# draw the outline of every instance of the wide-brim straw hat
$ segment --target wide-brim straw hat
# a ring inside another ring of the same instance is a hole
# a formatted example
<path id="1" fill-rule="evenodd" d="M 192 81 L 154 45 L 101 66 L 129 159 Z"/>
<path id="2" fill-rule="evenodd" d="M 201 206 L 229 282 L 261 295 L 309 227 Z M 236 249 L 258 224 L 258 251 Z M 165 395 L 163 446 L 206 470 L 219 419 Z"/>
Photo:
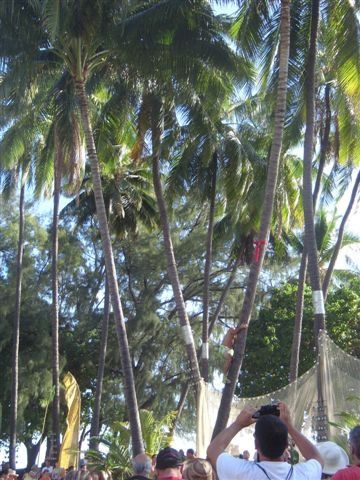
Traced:
<path id="1" fill-rule="evenodd" d="M 339 470 L 345 468 L 349 463 L 349 458 L 345 450 L 335 443 L 331 441 L 321 442 L 322 443 L 317 444 L 317 448 L 319 451 L 324 461 L 323 473 L 331 475 L 335 474 Z"/>

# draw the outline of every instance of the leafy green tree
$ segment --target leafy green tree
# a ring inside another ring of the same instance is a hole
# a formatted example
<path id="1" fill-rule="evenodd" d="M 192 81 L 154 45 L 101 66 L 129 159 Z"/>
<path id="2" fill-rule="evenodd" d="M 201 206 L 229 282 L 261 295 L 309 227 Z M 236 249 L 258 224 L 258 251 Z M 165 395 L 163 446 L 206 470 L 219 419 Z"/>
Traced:
<path id="1" fill-rule="evenodd" d="M 292 333 L 293 325 L 289 320 L 293 314 L 293 307 L 297 288 L 295 283 L 287 283 L 274 290 L 269 298 L 269 304 L 261 309 L 257 320 L 253 322 L 248 338 L 249 345 L 237 388 L 237 394 L 241 396 L 255 396 L 265 394 L 288 385 L 289 367 L 288 360 L 290 356 L 291 346 L 289 342 Z M 360 297 L 360 283 L 358 278 L 354 277 L 349 283 L 331 291 L 328 296 L 328 303 L 327 329 L 330 336 L 338 346 L 350 354 L 359 357 L 360 353 L 359 342 L 356 332 L 358 328 L 358 312 Z M 313 334 L 311 292 L 310 286 L 305 288 L 304 318 L 299 375 L 311 368 L 315 361 L 315 344 Z"/>
<path id="2" fill-rule="evenodd" d="M 44 413 L 41 404 L 51 390 L 51 373 L 48 368 L 50 360 L 50 347 L 51 341 L 48 323 L 49 313 L 49 306 L 44 297 L 46 280 L 38 274 L 46 266 L 47 258 L 44 254 L 44 248 L 46 240 L 46 232 L 33 217 L 26 215 L 25 228 L 26 247 L 23 257 L 23 279 L 22 298 L 20 315 L 22 320 L 19 335 L 19 382 L 20 388 L 18 400 L 17 425 L 17 438 L 24 443 L 28 451 L 28 461 L 34 463 L 42 441 L 42 421 Z M 0 236 L 1 242 L 0 246 L 2 267 L 0 276 L 1 316 L 1 367 L 4 373 L 1 383 L 1 402 L 4 407 L 3 413 L 1 437 L 2 441 L 10 440 L 10 426 L 13 418 L 10 413 L 11 397 L 11 364 L 10 360 L 11 354 L 12 322 L 15 308 L 13 302 L 9 302 L 9 298 L 14 298 L 17 284 L 16 277 L 16 237 L 18 233 L 18 215 L 15 208 L 15 216 L 11 202 L 8 206 L 2 201 L 0 228 L 1 232 Z M 33 285 L 37 285 L 37 291 L 34 295 Z"/>

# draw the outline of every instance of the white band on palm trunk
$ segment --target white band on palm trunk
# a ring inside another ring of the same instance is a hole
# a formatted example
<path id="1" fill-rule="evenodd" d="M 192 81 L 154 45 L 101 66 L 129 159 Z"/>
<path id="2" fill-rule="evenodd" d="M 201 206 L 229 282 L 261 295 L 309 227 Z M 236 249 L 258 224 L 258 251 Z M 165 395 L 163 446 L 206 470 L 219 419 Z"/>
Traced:
<path id="1" fill-rule="evenodd" d="M 193 338 L 192 331 L 190 325 L 185 325 L 181 327 L 184 340 L 185 344 L 188 345 L 193 343 Z"/>
<path id="2" fill-rule="evenodd" d="M 205 341 L 202 345 L 202 349 L 201 356 L 202 359 L 209 359 L 209 344 L 206 342 Z"/>
<path id="3" fill-rule="evenodd" d="M 325 308 L 324 303 L 323 292 L 320 290 L 316 291 L 314 291 L 312 292 L 312 296 L 313 306 L 315 314 L 325 314 Z"/>

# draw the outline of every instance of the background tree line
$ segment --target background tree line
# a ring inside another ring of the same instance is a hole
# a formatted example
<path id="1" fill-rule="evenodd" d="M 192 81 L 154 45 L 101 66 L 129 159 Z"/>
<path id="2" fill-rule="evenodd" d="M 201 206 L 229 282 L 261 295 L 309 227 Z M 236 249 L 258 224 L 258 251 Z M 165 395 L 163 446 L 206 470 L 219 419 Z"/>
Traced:
<path id="1" fill-rule="evenodd" d="M 239 375 L 252 351 L 246 349 L 247 331 L 257 346 L 283 338 L 279 326 L 257 328 L 267 309 L 275 314 L 277 295 L 290 294 L 301 256 L 299 278 L 294 316 L 290 379 L 311 362 L 311 355 L 299 356 L 301 340 L 316 349 L 317 332 L 326 326 L 322 297 L 326 300 L 341 246 L 359 241 L 354 235 L 345 234 L 345 225 L 357 200 L 360 177 L 356 169 L 358 154 L 359 36 L 357 3 L 308 1 L 238 2 L 233 17 L 217 16 L 207 1 L 175 0 L 156 2 L 23 1 L 1 4 L 1 129 L 0 158 L 5 220 L 2 276 L 5 289 L 13 285 L 12 301 L 6 292 L 5 320 L 14 324 L 7 332 L 8 354 L 12 356 L 5 403 L 10 425 L 3 431 L 10 444 L 10 463 L 14 467 L 17 438 L 23 434 L 20 422 L 29 401 L 24 401 L 21 349 L 26 323 L 23 319 L 27 287 L 44 315 L 45 356 L 51 351 L 51 385 L 38 392 L 44 406 L 51 407 L 51 424 L 31 430 L 43 436 L 53 433 L 57 450 L 60 442 L 60 376 L 65 364 L 80 381 L 93 437 L 107 418 L 102 409 L 112 401 L 105 397 L 113 388 L 119 414 L 130 421 L 133 452 L 144 450 L 138 407 L 160 408 L 157 402 L 163 392 L 170 392 L 160 406 L 181 410 L 189 390 L 193 394 L 202 376 L 208 382 L 220 368 L 216 346 L 229 321 L 246 326 L 238 336 L 215 432 L 225 426 L 234 389 L 251 392 L 251 373 Z M 53 196 L 53 219 L 47 233 L 33 220 L 44 244 L 30 246 L 25 197 L 30 193 L 37 200 L 47 193 Z M 307 338 L 305 282 L 315 293 L 314 311 L 315 337 Z M 9 243 L 7 230 L 12 221 L 11 190 L 20 190 L 16 235 Z M 338 227 L 335 204 L 350 190 L 348 207 Z M 61 213 L 59 207 L 61 194 L 73 198 Z M 329 317 L 328 330 L 334 335 L 340 325 Z M 344 275 L 339 285 L 358 285 Z M 286 364 L 278 379 L 281 383 L 287 375 Z M 305 137 L 303 157 L 298 148 Z M 36 369 L 43 383 L 49 380 Z M 330 290 L 328 302 L 335 301 Z"/>

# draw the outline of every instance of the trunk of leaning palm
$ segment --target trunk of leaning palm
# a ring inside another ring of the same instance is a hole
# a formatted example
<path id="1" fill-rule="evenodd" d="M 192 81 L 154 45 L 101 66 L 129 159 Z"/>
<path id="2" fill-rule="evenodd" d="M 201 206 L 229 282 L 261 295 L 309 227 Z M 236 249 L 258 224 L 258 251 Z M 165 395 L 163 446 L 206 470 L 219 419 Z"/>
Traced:
<path id="1" fill-rule="evenodd" d="M 300 346 L 301 342 L 304 304 L 304 295 L 306 280 L 308 257 L 305 249 L 303 249 L 299 271 L 298 284 L 296 299 L 295 319 L 292 343 L 290 365 L 289 381 L 293 382 L 298 378 L 298 374 L 300 351 Z"/>
<path id="2" fill-rule="evenodd" d="M 110 297 L 107 278 L 105 275 L 104 309 L 101 330 L 101 337 L 99 357 L 96 386 L 93 415 L 92 417 L 90 433 L 90 449 L 98 449 L 98 442 L 92 437 L 96 437 L 99 435 L 100 427 L 100 412 L 102 393 L 104 373 L 105 363 L 107 348 L 109 317 Z"/>
<path id="3" fill-rule="evenodd" d="M 95 146 L 88 108 L 87 98 L 85 90 L 85 84 L 83 80 L 76 80 L 76 87 L 83 127 L 85 133 L 87 152 L 91 167 L 94 193 L 97 215 L 101 237 L 109 288 L 113 309 L 113 313 L 116 325 L 124 383 L 124 391 L 130 425 L 132 442 L 133 456 L 144 452 L 144 448 L 133 373 L 125 324 L 121 301 L 119 293 L 112 247 L 111 242 L 102 188 L 99 163 Z"/>
<path id="4" fill-rule="evenodd" d="M 152 119 L 152 168 L 154 189 L 157 201 L 164 242 L 164 246 L 167 263 L 167 271 L 172 286 L 174 298 L 182 332 L 190 365 L 190 372 L 191 378 L 197 388 L 201 378 L 192 331 L 188 317 L 178 275 L 174 251 L 171 236 L 166 204 L 163 193 L 159 164 L 161 148 L 161 128 L 160 124 L 162 116 L 162 103 L 160 99 L 154 100 Z"/>
<path id="5" fill-rule="evenodd" d="M 343 239 L 345 227 L 347 221 L 350 215 L 356 199 L 358 192 L 360 180 L 360 172 L 359 172 L 354 183 L 349 203 L 346 210 L 339 227 L 338 236 L 337 240 L 335 244 L 333 253 L 328 266 L 322 286 L 324 298 L 326 301 L 329 286 L 335 265 L 338 255 L 340 251 Z"/>
<path id="6" fill-rule="evenodd" d="M 211 170 L 211 185 L 210 198 L 209 217 L 206 244 L 206 253 L 204 273 L 203 304 L 202 335 L 201 367 L 201 374 L 205 382 L 208 382 L 209 378 L 209 345 L 208 341 L 209 333 L 209 326 L 210 278 L 212 259 L 214 222 L 215 212 L 216 193 L 217 173 L 217 152 L 214 152 L 210 166 Z"/>
<path id="7" fill-rule="evenodd" d="M 225 286 L 222 290 L 221 296 L 217 305 L 216 309 L 209 325 L 208 334 L 210 336 L 220 314 L 228 293 L 234 281 L 236 274 L 238 268 L 241 262 L 242 256 L 240 252 L 234 263 L 229 277 Z M 174 432 L 176 427 L 177 422 L 180 416 L 188 394 L 190 382 L 187 380 L 182 386 L 180 397 L 177 408 L 177 414 L 172 427 L 172 432 Z M 200 348 L 197 353 L 198 355 L 202 353 Z"/>
<path id="8" fill-rule="evenodd" d="M 261 217 L 261 223 L 259 237 L 255 253 L 250 269 L 246 292 L 238 324 L 248 326 L 255 297 L 257 282 L 262 265 L 269 234 L 276 188 L 278 175 L 279 161 L 281 151 L 286 105 L 290 35 L 290 0 L 282 0 L 281 7 L 279 54 L 279 78 L 275 111 L 273 140 L 269 159 L 264 201 L 264 206 Z M 225 428 L 228 421 L 234 393 L 245 351 L 247 332 L 247 327 L 237 335 L 234 347 L 234 356 L 227 376 L 227 380 L 224 389 L 213 434 L 213 438 Z"/>
<path id="9" fill-rule="evenodd" d="M 235 279 L 236 273 L 241 261 L 242 256 L 240 252 L 235 261 L 233 266 L 229 277 L 225 286 L 222 290 L 222 292 L 218 303 L 213 316 L 212 317 L 209 326 L 209 336 L 210 336 L 220 314 L 226 299 L 228 293 Z"/>
<path id="10" fill-rule="evenodd" d="M 59 214 L 59 207 L 61 180 L 61 175 L 62 153 L 56 133 L 55 134 L 54 178 L 53 220 L 52 227 L 52 267 L 51 271 L 52 279 L 52 318 L 51 325 L 52 347 L 52 384 L 54 391 L 54 395 L 52 403 L 52 432 L 54 441 L 53 446 L 57 456 L 59 452 L 60 444 L 60 394 L 59 371 L 59 315 L 58 292 L 58 236 Z"/>
<path id="11" fill-rule="evenodd" d="M 182 388 L 179 400 L 176 409 L 176 415 L 171 426 L 170 433 L 169 431 L 170 437 L 173 437 L 177 424 L 178 421 L 181 415 L 187 396 L 189 392 L 190 382 L 187 380 L 182 386 Z"/>
<path id="12" fill-rule="evenodd" d="M 16 452 L 17 430 L 18 393 L 19 361 L 19 348 L 20 326 L 21 299 L 22 287 L 22 271 L 24 243 L 24 225 L 25 221 L 24 217 L 25 201 L 25 189 L 24 180 L 22 177 L 22 184 L 20 193 L 19 208 L 19 229 L 17 254 L 16 283 L 15 314 L 14 313 L 13 332 L 12 361 L 12 379 L 11 400 L 9 457 L 10 468 L 15 469 L 16 467 Z"/>
<path id="13" fill-rule="evenodd" d="M 289 378 L 290 382 L 295 381 L 298 376 L 302 328 L 304 301 L 304 295 L 307 271 L 308 258 L 305 246 L 302 253 L 300 268 L 299 271 L 298 288 L 296 300 L 296 304 L 294 328 L 291 351 L 290 368 L 290 373 Z M 329 144 L 329 139 L 331 123 L 330 92 L 330 86 L 328 83 L 325 87 L 325 118 L 324 133 L 321 142 L 319 160 L 319 165 L 316 178 L 313 195 L 313 208 L 316 210 L 317 201 L 320 190 L 320 186 L 326 160 L 326 156 Z"/>

